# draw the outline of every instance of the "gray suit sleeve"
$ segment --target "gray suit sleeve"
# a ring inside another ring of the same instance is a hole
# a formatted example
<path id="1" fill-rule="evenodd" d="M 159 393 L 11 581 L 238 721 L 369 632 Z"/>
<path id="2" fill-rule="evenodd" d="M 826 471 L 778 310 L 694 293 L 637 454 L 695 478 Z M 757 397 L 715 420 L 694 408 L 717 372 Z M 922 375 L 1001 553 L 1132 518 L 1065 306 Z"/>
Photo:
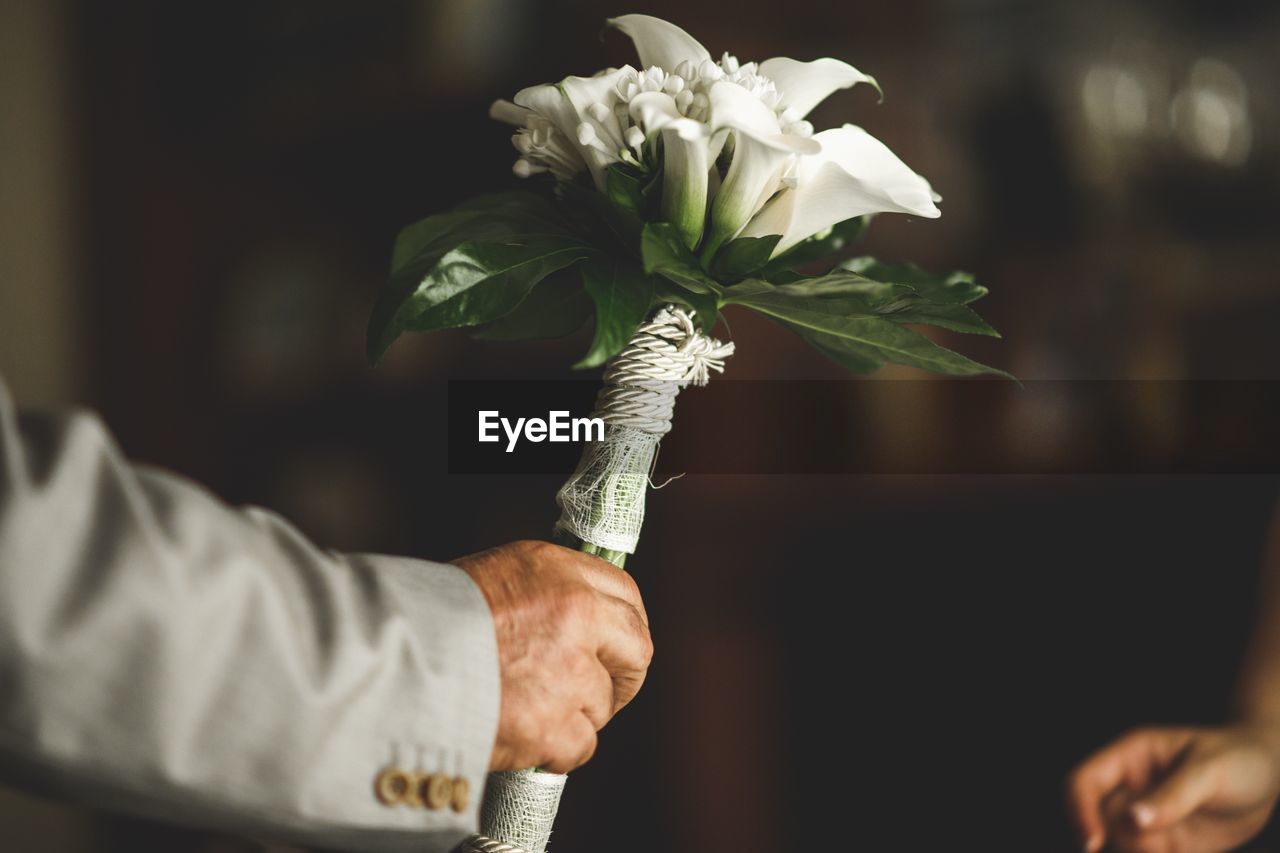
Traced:
<path id="1" fill-rule="evenodd" d="M 0 770 L 11 784 L 147 816 L 346 850 L 449 850 L 473 829 L 500 711 L 497 651 L 491 617 L 480 590 L 457 567 L 393 557 L 342 555 L 321 551 L 280 518 L 260 509 L 231 509 L 200 488 L 175 476 L 128 465 L 94 415 L 18 418 L 0 383 Z M 375 778 L 388 766 L 467 779 L 471 794 L 461 811 L 385 804 L 375 796 Z"/>

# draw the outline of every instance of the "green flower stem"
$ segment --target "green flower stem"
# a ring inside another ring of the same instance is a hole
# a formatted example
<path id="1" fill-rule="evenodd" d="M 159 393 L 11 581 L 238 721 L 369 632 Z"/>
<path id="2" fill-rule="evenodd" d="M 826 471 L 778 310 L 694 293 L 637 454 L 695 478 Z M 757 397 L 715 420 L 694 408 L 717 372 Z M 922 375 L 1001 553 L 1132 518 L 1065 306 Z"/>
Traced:
<path id="1" fill-rule="evenodd" d="M 628 555 L 624 552 L 603 548 L 581 540 L 576 537 L 563 531 L 557 531 L 554 538 L 555 542 L 566 547 L 575 548 L 581 552 L 597 556 L 620 568 L 625 568 L 625 562 Z"/>
<path id="2" fill-rule="evenodd" d="M 625 568 L 625 563 L 627 556 L 626 552 L 609 549 L 597 549 L 596 555 L 620 568 Z"/>
<path id="3" fill-rule="evenodd" d="M 703 270 L 709 270 L 716 254 L 725 241 L 725 236 L 717 235 L 714 231 L 708 238 L 699 255 L 699 263 Z"/>

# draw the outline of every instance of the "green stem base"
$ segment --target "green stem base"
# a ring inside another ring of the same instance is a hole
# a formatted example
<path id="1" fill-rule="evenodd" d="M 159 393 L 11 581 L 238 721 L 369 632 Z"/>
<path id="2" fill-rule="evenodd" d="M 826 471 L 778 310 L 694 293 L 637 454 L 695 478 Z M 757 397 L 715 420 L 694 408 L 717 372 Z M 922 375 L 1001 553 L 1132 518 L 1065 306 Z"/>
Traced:
<path id="1" fill-rule="evenodd" d="M 624 552 L 603 548 L 581 540 L 577 537 L 562 531 L 557 531 L 553 538 L 556 543 L 566 547 L 574 548 L 584 553 L 591 554 L 606 560 L 619 568 L 625 568 L 625 563 L 628 555 Z"/>

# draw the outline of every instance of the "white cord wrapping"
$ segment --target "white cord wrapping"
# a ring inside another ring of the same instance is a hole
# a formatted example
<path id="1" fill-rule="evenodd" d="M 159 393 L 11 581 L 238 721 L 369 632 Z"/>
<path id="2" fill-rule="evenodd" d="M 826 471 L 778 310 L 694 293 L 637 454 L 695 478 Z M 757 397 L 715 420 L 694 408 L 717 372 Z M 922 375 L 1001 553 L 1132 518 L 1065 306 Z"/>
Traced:
<path id="1" fill-rule="evenodd" d="M 495 840 L 482 835 L 477 834 L 468 838 L 458 849 L 460 853 L 529 853 L 519 847 Z"/>
<path id="2" fill-rule="evenodd" d="M 556 496 L 561 512 L 557 527 L 594 546 L 633 554 L 643 521 L 645 497 L 649 476 L 660 438 L 670 431 L 676 396 L 687 384 L 705 385 L 713 372 L 722 372 L 725 359 L 733 353 L 735 345 L 710 338 L 698 330 L 690 313 L 670 305 L 658 311 L 639 329 L 625 348 L 609 362 L 593 415 L 606 423 L 604 440 L 587 445 L 577 469 Z"/>

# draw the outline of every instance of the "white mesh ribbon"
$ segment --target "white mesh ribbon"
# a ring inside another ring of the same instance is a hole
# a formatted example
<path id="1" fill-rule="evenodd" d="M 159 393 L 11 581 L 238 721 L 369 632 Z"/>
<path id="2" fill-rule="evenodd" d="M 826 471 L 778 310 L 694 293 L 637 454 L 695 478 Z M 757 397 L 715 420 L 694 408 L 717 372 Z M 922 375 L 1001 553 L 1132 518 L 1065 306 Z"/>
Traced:
<path id="1" fill-rule="evenodd" d="M 629 554 L 635 550 L 643 520 L 646 490 L 658 443 L 670 429 L 676 397 L 688 384 L 704 385 L 712 373 L 723 371 L 724 360 L 733 353 L 734 346 L 701 334 L 689 313 L 668 305 L 641 326 L 626 347 L 608 363 L 594 414 L 606 424 L 604 440 L 587 445 L 577 469 L 556 496 L 561 512 L 557 527 L 592 545 Z"/>
<path id="2" fill-rule="evenodd" d="M 634 551 L 643 522 L 646 491 L 660 436 L 629 427 L 614 425 L 606 422 L 604 440 L 588 444 L 574 473 L 556 495 L 561 515 L 556 527 L 596 546 L 630 554 Z"/>
<path id="3" fill-rule="evenodd" d="M 533 770 L 493 773 L 489 775 L 481 811 L 481 825 L 488 839 L 472 839 L 470 849 L 491 853 L 544 853 L 548 842 L 561 795 L 567 776 Z M 490 847 L 478 846 L 491 839 Z"/>
<path id="4" fill-rule="evenodd" d="M 659 441 L 670 429 L 677 394 L 689 384 L 705 385 L 712 372 L 720 372 L 734 347 L 701 334 L 689 312 L 667 305 L 641 326 L 626 347 L 608 363 L 593 415 L 606 422 L 604 441 L 588 444 L 576 470 L 556 496 L 562 513 L 556 527 L 598 547 L 633 554 L 643 520 L 645 495 Z M 489 774 L 481 815 L 481 834 L 473 836 L 463 845 L 463 853 L 544 853 L 567 776 L 532 770 Z"/>

